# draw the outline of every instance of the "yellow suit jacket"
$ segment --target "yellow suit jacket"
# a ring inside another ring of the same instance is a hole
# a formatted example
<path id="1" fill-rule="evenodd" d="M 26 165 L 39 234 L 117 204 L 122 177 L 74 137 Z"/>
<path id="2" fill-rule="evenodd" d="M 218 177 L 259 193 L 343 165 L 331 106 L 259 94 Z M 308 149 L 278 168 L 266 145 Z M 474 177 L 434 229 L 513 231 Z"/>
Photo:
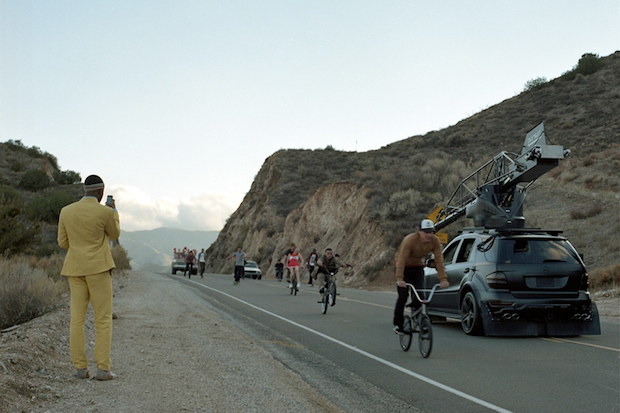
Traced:
<path id="1" fill-rule="evenodd" d="M 108 240 L 117 240 L 120 235 L 120 225 L 118 212 L 111 208 L 100 204 L 95 197 L 83 197 L 81 200 L 66 206 L 60 212 L 57 241 L 61 248 L 68 250 L 61 273 L 66 276 L 83 276 L 101 273 L 115 268 Z"/>

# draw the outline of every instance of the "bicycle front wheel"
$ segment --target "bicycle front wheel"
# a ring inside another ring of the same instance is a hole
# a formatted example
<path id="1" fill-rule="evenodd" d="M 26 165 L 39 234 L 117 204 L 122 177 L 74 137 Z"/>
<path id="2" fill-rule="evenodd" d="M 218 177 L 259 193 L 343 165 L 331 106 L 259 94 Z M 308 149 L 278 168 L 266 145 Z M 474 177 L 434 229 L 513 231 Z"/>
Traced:
<path id="1" fill-rule="evenodd" d="M 422 314 L 419 319 L 418 334 L 418 338 L 419 348 L 420 352 L 424 358 L 428 358 L 431 353 L 433 340 L 432 328 L 430 319 L 427 314 Z"/>
<path id="2" fill-rule="evenodd" d="M 321 310 L 322 314 L 326 314 L 329 305 L 328 302 L 328 295 L 327 293 L 323 293 L 321 296 Z"/>
<path id="3" fill-rule="evenodd" d="M 412 336 L 413 332 L 412 323 L 411 317 L 405 315 L 405 321 L 404 319 L 403 328 L 406 334 L 399 335 L 399 339 L 401 348 L 405 351 L 409 351 L 412 341 Z"/>
<path id="4" fill-rule="evenodd" d="M 328 288 L 330 299 L 329 301 L 331 306 L 334 306 L 336 303 L 336 296 L 337 294 L 336 285 L 334 282 L 330 282 Z"/>

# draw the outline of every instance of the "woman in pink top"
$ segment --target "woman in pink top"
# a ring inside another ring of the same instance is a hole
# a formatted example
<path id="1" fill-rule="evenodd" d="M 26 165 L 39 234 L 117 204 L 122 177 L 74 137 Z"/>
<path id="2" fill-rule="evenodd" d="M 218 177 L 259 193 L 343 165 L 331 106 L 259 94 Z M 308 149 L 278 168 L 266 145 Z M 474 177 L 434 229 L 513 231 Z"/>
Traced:
<path id="1" fill-rule="evenodd" d="M 297 245 L 293 250 L 288 256 L 287 261 L 287 266 L 290 270 L 291 273 L 290 278 L 290 283 L 289 288 L 293 288 L 293 283 L 297 282 L 297 288 L 301 287 L 300 286 L 300 264 L 302 263 L 302 259 L 299 253 Z"/>

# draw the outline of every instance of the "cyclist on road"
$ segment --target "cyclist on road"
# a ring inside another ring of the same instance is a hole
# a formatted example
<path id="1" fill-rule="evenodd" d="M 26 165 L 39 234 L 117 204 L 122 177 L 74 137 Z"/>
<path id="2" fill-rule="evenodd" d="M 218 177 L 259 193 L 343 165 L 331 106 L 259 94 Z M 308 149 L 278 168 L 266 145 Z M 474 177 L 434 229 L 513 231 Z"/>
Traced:
<path id="1" fill-rule="evenodd" d="M 340 267 L 350 267 L 350 266 L 338 258 L 333 256 L 333 251 L 331 248 L 327 248 L 323 256 L 317 260 L 317 264 L 314 269 L 312 273 L 312 278 L 317 281 L 320 288 L 319 293 L 323 293 L 328 280 L 328 275 L 332 272 L 336 273 L 339 266 Z M 320 272 L 322 280 L 318 280 L 318 275 Z"/>
<path id="2" fill-rule="evenodd" d="M 299 249 L 295 246 L 292 251 L 287 257 L 287 267 L 290 271 L 290 281 L 289 288 L 293 288 L 294 285 L 298 289 L 301 287 L 300 270 L 302 259 L 299 253 Z"/>
<path id="3" fill-rule="evenodd" d="M 431 251 L 434 255 L 436 268 L 441 288 L 447 288 L 449 284 L 445 270 L 443 259 L 441 243 L 435 234 L 435 226 L 431 220 L 426 219 L 422 220 L 418 231 L 408 235 L 403 239 L 397 251 L 396 260 L 396 275 L 398 298 L 396 302 L 393 321 L 394 326 L 394 331 L 398 334 L 405 334 L 403 327 L 404 317 L 404 309 L 410 293 L 406 283 L 413 284 L 416 289 L 420 289 L 424 288 L 424 259 Z M 412 296 L 414 310 L 416 310 L 422 305 Z"/>

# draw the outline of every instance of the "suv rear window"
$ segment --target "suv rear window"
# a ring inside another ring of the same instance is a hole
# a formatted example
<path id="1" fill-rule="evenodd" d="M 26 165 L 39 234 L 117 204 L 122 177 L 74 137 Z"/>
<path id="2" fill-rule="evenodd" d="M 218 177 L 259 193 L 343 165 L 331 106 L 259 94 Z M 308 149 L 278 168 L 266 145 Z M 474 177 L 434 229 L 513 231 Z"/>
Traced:
<path id="1" fill-rule="evenodd" d="M 499 254 L 499 262 L 504 263 L 527 264 L 534 264 L 558 262 L 563 262 L 573 264 L 579 263 L 574 251 L 566 240 L 530 239 L 520 238 L 518 239 L 502 239 L 500 243 Z"/>

